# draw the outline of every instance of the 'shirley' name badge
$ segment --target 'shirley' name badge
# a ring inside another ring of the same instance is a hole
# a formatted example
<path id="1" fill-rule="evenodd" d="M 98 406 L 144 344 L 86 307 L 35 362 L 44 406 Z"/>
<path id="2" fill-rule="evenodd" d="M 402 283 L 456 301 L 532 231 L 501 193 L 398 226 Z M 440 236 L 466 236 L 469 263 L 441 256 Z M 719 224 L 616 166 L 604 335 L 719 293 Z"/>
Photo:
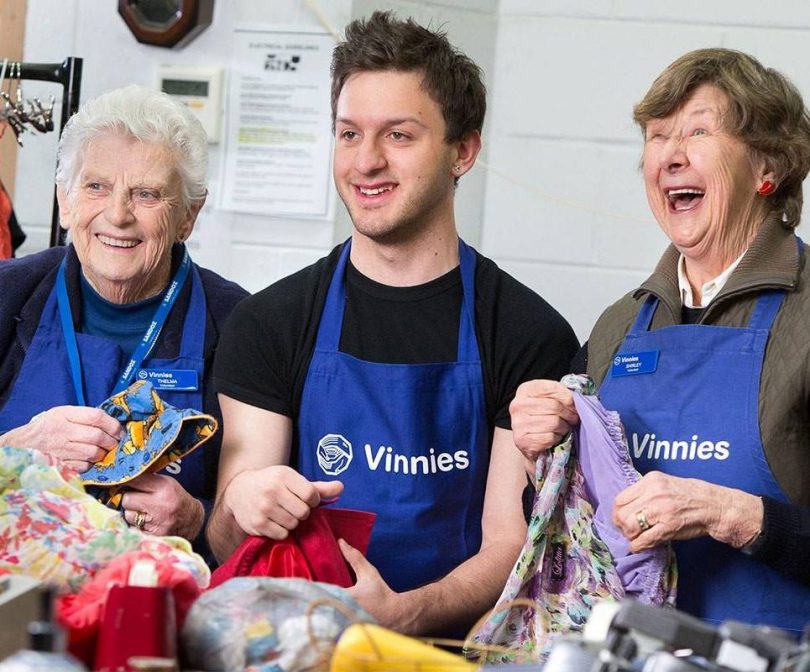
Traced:
<path id="1" fill-rule="evenodd" d="M 656 372 L 659 354 L 659 350 L 616 354 L 613 360 L 611 374 L 614 377 L 619 377 L 652 373 Z"/>
<path id="2" fill-rule="evenodd" d="M 188 391 L 198 391 L 198 376 L 196 370 L 174 369 L 138 369 L 136 376 L 137 379 L 151 382 L 156 390 Z"/>

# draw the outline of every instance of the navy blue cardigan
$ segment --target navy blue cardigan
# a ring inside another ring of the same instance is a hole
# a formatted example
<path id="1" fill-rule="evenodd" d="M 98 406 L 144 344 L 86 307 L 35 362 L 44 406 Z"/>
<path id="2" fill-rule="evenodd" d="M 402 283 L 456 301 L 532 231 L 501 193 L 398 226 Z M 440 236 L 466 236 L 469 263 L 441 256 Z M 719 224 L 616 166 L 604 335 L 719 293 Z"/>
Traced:
<path id="1" fill-rule="evenodd" d="M 76 328 L 81 314 L 80 263 L 72 246 L 52 248 L 23 258 L 0 261 L 0 410 L 9 398 L 29 345 L 33 338 L 46 302 L 55 284 L 58 267 L 62 259 L 67 255 L 66 281 Z M 205 365 L 203 403 L 203 411 L 216 417 L 221 427 L 222 417 L 213 384 L 213 364 L 214 354 L 224 322 L 237 303 L 249 294 L 239 286 L 206 269 L 197 267 L 206 297 L 207 307 L 204 352 Z M 162 358 L 173 358 L 179 354 L 184 318 L 190 301 L 191 283 L 186 283 L 177 299 L 151 356 Z M 209 477 L 206 482 L 204 504 L 208 515 L 215 493 L 221 438 L 221 430 L 203 446 L 206 473 Z M 182 247 L 176 244 L 172 251 L 174 272 L 182 257 Z M 198 550 L 205 552 L 205 548 L 195 543 Z"/>

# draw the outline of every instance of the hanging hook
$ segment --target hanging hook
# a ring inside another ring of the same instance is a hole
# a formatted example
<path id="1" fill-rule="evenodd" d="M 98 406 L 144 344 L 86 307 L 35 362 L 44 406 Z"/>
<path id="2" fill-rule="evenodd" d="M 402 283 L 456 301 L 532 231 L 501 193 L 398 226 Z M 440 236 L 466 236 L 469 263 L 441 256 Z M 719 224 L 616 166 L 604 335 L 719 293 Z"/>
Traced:
<path id="1" fill-rule="evenodd" d="M 35 97 L 30 101 L 26 101 L 31 110 L 27 113 L 27 121 L 37 130 L 42 133 L 46 133 L 54 130 L 53 115 L 55 100 L 54 96 L 51 96 L 48 106 L 44 107 L 39 99 Z"/>
<path id="2" fill-rule="evenodd" d="M 17 84 L 15 99 L 14 103 L 16 107 L 21 107 L 23 95 L 22 96 L 21 73 L 21 64 L 19 61 L 16 62 Z"/>
<path id="3" fill-rule="evenodd" d="M 23 146 L 21 138 L 22 133 L 26 130 L 25 125 L 27 118 L 24 110 L 17 100 L 12 101 L 11 96 L 11 80 L 15 78 L 15 69 L 18 82 L 17 97 L 20 93 L 19 79 L 21 76 L 21 67 L 19 62 L 12 62 L 9 74 L 9 88 L 8 92 L 0 90 L 0 97 L 4 101 L 3 116 L 15 135 L 15 138 L 19 146 Z"/>
<path id="4" fill-rule="evenodd" d="M 15 137 L 19 145 L 23 146 L 21 135 L 27 130 L 34 130 L 44 133 L 54 130 L 53 113 L 56 98 L 52 95 L 47 106 L 43 105 L 39 98 L 35 97 L 27 101 L 23 100 L 21 84 L 22 75 L 20 62 L 12 62 L 9 79 L 17 78 L 16 94 L 13 101 L 11 97 L 11 87 L 10 83 L 8 93 L 0 88 L 0 98 L 4 103 L 1 115 L 15 133 Z"/>

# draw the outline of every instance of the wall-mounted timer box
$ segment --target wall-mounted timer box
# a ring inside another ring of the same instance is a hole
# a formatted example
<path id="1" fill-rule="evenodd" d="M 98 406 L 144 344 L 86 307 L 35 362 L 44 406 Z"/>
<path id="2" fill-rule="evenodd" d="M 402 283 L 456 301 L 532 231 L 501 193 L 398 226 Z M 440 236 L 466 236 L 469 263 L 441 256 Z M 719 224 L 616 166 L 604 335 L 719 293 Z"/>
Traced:
<path id="1" fill-rule="evenodd" d="M 218 66 L 198 66 L 167 64 L 158 65 L 158 89 L 184 103 L 201 122 L 207 134 L 209 143 L 218 143 L 220 139 L 221 122 L 223 114 L 222 89 L 223 85 L 223 68 Z"/>

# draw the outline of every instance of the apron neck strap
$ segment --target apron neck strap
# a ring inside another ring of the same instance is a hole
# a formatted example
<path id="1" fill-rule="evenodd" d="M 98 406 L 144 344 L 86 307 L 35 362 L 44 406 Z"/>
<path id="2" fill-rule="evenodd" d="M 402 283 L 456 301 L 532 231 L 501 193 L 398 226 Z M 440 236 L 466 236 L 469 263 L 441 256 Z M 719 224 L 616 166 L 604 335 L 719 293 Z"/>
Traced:
<path id="1" fill-rule="evenodd" d="M 649 295 L 642 306 L 629 332 L 631 334 L 637 334 L 649 331 L 651 326 L 653 317 L 658 306 L 659 302 L 658 298 L 652 295 Z"/>
<path id="2" fill-rule="evenodd" d="M 316 350 L 338 351 L 339 342 L 344 314 L 345 298 L 345 273 L 351 248 L 351 238 L 344 243 L 334 272 L 331 279 L 323 309 L 321 313 L 320 323 L 316 340 Z"/>
<path id="3" fill-rule="evenodd" d="M 458 360 L 464 362 L 473 362 L 480 361 L 480 355 L 475 332 L 475 279 L 476 259 L 474 250 L 459 238 L 459 253 L 460 269 L 462 282 L 463 298 L 460 315 L 458 350 Z"/>
<path id="4" fill-rule="evenodd" d="M 329 286 L 316 341 L 316 350 L 338 351 L 344 313 L 345 297 L 345 273 L 351 249 L 351 239 L 348 239 L 342 249 Z M 458 347 L 457 354 L 459 361 L 473 362 L 480 360 L 479 351 L 475 334 L 474 307 L 475 289 L 475 275 L 476 259 L 474 250 L 459 239 L 459 259 L 463 296 L 460 318 Z"/>
<path id="5" fill-rule="evenodd" d="M 207 313 L 207 306 L 200 276 L 196 267 L 192 263 L 191 270 L 191 293 L 189 305 L 184 320 L 180 352 L 182 355 L 202 360 L 204 355 L 205 324 Z M 202 320 L 202 325 L 195 325 L 197 320 Z"/>
<path id="6" fill-rule="evenodd" d="M 66 256 L 60 264 L 57 274 L 56 287 L 58 308 L 74 389 L 78 406 L 86 406 L 81 364 L 71 309 L 68 295 L 65 275 L 66 261 Z"/>
<path id="7" fill-rule="evenodd" d="M 785 297 L 786 294 L 784 290 L 767 290 L 760 293 L 756 304 L 748 325 L 750 329 L 769 331 Z"/>
<path id="8" fill-rule="evenodd" d="M 188 250 L 184 248 L 182 261 L 163 297 L 150 324 L 123 371 L 112 394 L 122 391 L 129 385 L 136 370 L 148 356 L 157 341 L 168 316 L 188 276 L 191 266 Z M 67 290 L 66 275 L 66 257 L 61 262 L 57 275 L 56 286 L 57 300 L 62 330 L 64 337 L 77 403 L 82 406 L 86 405 L 83 380 L 82 367 Z M 201 338 L 189 334 L 188 339 Z M 186 336 L 184 332 L 183 345 L 186 345 Z M 189 313 L 193 312 L 190 308 Z"/>
<path id="9" fill-rule="evenodd" d="M 753 329 L 769 331 L 785 297 L 785 290 L 766 290 L 761 292 L 757 298 L 756 305 L 749 321 L 748 328 Z M 628 334 L 639 334 L 649 331 L 655 311 L 660 301 L 655 297 L 651 295 L 646 298 Z"/>

